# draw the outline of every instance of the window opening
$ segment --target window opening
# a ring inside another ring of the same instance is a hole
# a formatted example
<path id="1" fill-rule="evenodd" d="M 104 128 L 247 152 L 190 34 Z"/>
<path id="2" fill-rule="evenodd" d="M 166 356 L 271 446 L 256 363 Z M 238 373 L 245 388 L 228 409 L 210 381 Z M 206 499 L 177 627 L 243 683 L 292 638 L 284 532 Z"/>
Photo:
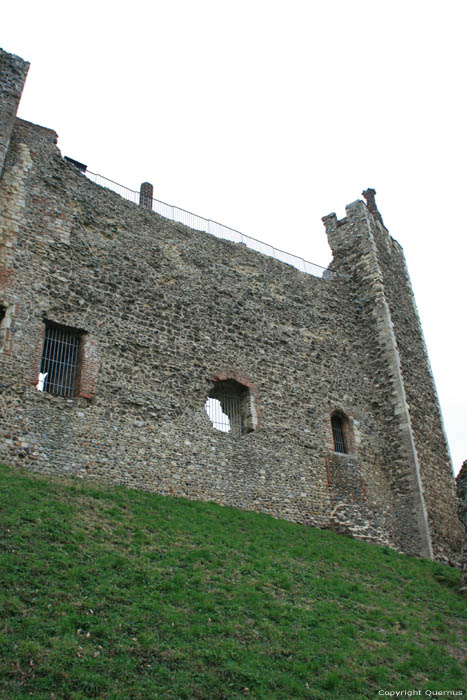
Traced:
<path id="1" fill-rule="evenodd" d="M 341 453 L 347 453 L 346 444 L 345 446 L 344 429 L 343 418 L 337 414 L 333 414 L 331 418 L 332 432 L 333 433 L 334 447 L 335 451 Z"/>
<path id="2" fill-rule="evenodd" d="M 250 421 L 248 419 L 249 412 L 250 394 L 248 389 L 234 380 L 217 381 L 210 393 L 205 405 L 205 409 L 211 420 L 214 428 L 223 432 L 229 432 L 236 437 L 249 432 L 254 428 L 249 426 Z"/>
<path id="3" fill-rule="evenodd" d="M 6 307 L 2 305 L 0 305 L 0 324 L 1 324 L 5 316 L 6 312 Z"/>
<path id="4" fill-rule="evenodd" d="M 205 408 L 212 422 L 214 428 L 223 432 L 231 432 L 231 421 L 229 417 L 229 414 L 224 412 L 221 401 L 213 398 L 208 398 L 205 405 Z"/>
<path id="5" fill-rule="evenodd" d="M 37 389 L 59 396 L 68 397 L 74 396 L 77 377 L 81 343 L 81 333 L 75 329 L 65 327 L 46 322 L 39 378 Z"/>

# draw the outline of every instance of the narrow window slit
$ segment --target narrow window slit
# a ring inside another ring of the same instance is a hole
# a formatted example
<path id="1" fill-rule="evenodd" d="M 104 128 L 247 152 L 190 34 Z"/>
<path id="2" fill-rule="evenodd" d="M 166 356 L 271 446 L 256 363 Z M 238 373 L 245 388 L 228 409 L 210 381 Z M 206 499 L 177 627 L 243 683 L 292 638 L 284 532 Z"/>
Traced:
<path id="1" fill-rule="evenodd" d="M 345 441 L 344 432 L 343 420 L 341 416 L 337 414 L 333 414 L 331 418 L 332 431 L 333 435 L 334 447 L 335 451 L 341 453 L 347 453 Z"/>

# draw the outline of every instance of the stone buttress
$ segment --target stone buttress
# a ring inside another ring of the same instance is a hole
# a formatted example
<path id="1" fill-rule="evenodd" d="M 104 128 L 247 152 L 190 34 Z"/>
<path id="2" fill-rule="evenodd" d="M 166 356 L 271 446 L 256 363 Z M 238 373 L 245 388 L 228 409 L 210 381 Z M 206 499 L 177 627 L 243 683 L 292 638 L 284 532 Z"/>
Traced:
<path id="1" fill-rule="evenodd" d="M 460 538 L 460 531 L 452 517 L 455 507 L 454 483 L 449 453 L 438 400 L 412 290 L 401 246 L 390 236 L 376 207 L 373 189 L 363 192 L 367 202 L 357 201 L 346 207 L 346 217 L 340 220 L 333 214 L 323 218 L 334 257 L 332 268 L 347 275 L 352 304 L 359 319 L 360 334 L 358 353 L 364 353 L 368 370 L 373 379 L 374 409 L 380 416 L 380 425 L 385 434 L 384 470 L 390 481 L 396 540 L 403 551 L 449 562 L 451 556 L 445 548 L 446 537 Z"/>

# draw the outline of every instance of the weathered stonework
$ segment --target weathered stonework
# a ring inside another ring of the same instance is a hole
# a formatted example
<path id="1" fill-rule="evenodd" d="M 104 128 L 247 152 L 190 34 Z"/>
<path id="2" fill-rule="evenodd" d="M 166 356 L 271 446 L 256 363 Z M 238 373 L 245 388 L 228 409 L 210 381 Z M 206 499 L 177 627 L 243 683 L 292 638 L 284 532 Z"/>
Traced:
<path id="1" fill-rule="evenodd" d="M 29 64 L 19 57 L 8 53 L 0 49 L 0 177 L 2 172 L 3 166 L 16 118 L 17 109 L 21 96 L 24 84 L 29 67 Z"/>
<path id="2" fill-rule="evenodd" d="M 251 250 L 167 220 L 146 207 L 150 188 L 145 188 L 140 208 L 89 181 L 75 166 L 61 157 L 53 131 L 17 119 L 11 132 L 0 187 L 0 305 L 6 310 L 0 326 L 0 459 L 42 472 L 68 474 L 259 511 L 313 526 L 326 527 L 409 553 L 455 562 L 461 547 L 461 528 L 457 518 L 453 476 L 434 384 L 401 248 L 386 231 L 370 190 L 365 193 L 367 204 L 359 200 L 348 207 L 346 218 L 324 217 L 333 255 L 332 274 L 319 279 Z M 65 398 L 37 389 L 46 320 L 81 332 L 80 362 L 74 398 Z M 239 437 L 214 429 L 204 405 L 216 382 L 235 381 L 249 392 L 246 431 Z M 333 412 L 344 417 L 346 453 L 336 451 L 331 424 Z M 0 124 L 1 134 L 10 127 Z"/>
<path id="3" fill-rule="evenodd" d="M 460 592 L 467 597 L 467 460 L 465 460 L 457 477 L 457 495 L 459 500 L 458 507 L 458 516 L 464 528 L 464 537 L 461 558 L 461 568 L 462 572 Z"/>

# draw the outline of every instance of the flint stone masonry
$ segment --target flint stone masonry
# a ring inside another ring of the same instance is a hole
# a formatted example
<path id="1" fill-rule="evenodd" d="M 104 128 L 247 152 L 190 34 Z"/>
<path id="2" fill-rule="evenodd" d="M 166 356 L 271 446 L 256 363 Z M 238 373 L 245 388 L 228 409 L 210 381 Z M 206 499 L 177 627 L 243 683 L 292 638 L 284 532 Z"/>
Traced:
<path id="1" fill-rule="evenodd" d="M 340 222 L 333 214 L 324 219 L 334 257 L 331 269 L 339 274 L 317 278 L 249 249 L 171 221 L 90 182 L 73 164 L 61 158 L 53 131 L 16 119 L 10 135 L 0 188 L 0 304 L 6 311 L 0 327 L 0 460 L 44 473 L 72 475 L 258 511 L 312 526 L 323 527 L 412 554 L 457 563 L 463 534 L 456 513 L 454 481 L 438 402 L 402 250 L 384 226 L 371 189 L 364 194 L 368 202 L 355 201 Z M 65 399 L 37 389 L 45 320 L 82 332 L 82 356 L 75 398 Z M 216 381 L 235 380 L 250 393 L 252 431 L 238 437 L 214 429 L 204 407 Z M 335 453 L 330 416 L 335 412 L 346 417 L 348 454 Z M 8 133 L 7 117 L 0 133 Z"/>
<path id="2" fill-rule="evenodd" d="M 457 495 L 459 500 L 458 507 L 458 516 L 464 528 L 464 536 L 461 557 L 461 568 L 462 574 L 460 592 L 467 597 L 467 460 L 465 460 L 457 477 Z"/>
<path id="3" fill-rule="evenodd" d="M 8 53 L 0 48 L 0 177 L 2 170 L 12 132 L 15 123 L 17 110 L 26 77 L 29 67 L 29 63 L 17 56 Z"/>

